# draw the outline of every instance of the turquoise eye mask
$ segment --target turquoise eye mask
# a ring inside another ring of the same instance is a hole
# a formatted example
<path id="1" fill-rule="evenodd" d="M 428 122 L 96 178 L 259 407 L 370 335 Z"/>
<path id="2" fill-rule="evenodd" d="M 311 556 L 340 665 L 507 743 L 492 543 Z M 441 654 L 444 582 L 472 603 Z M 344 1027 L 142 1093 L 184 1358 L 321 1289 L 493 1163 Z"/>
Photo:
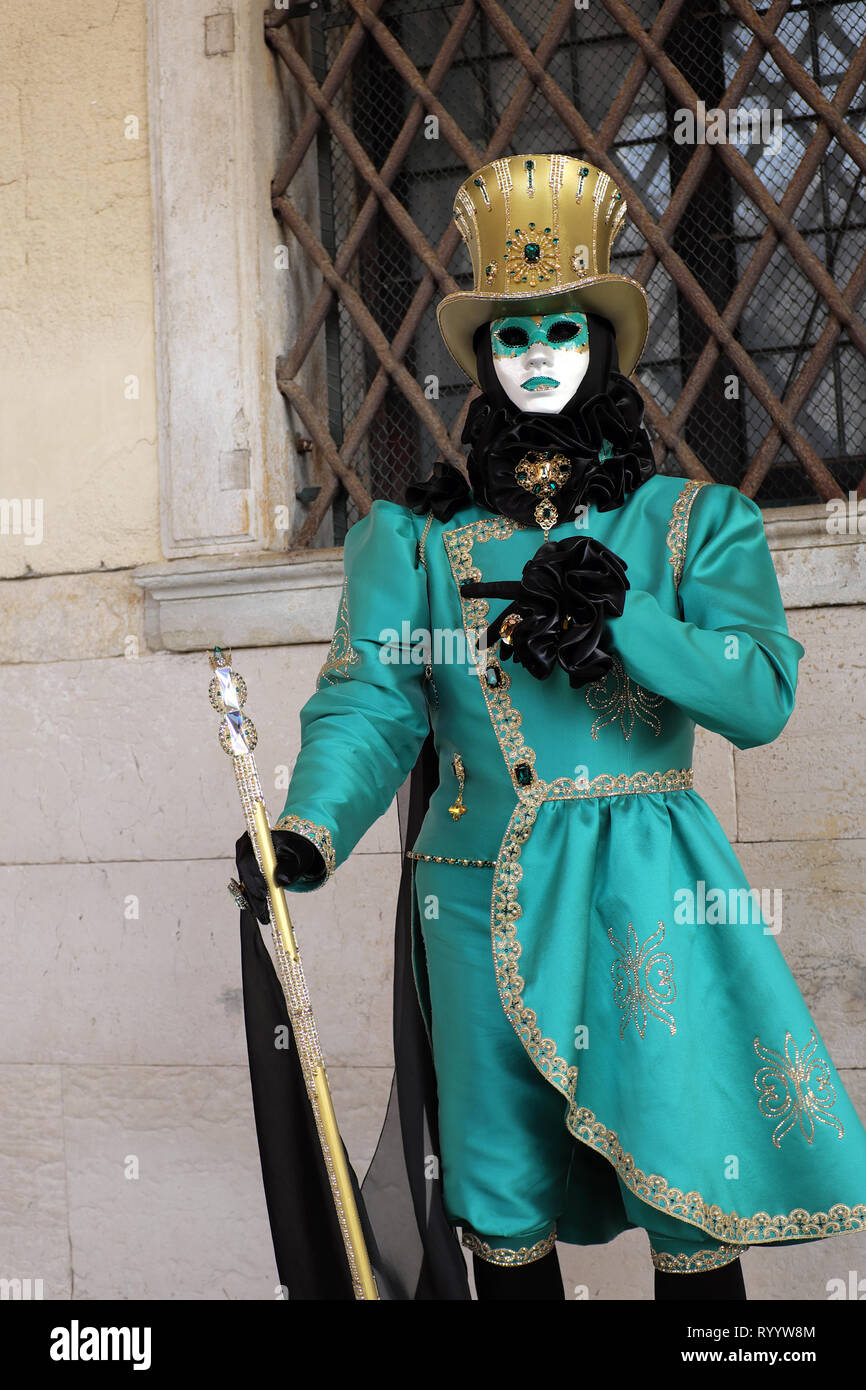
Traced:
<path id="1" fill-rule="evenodd" d="M 565 349 L 587 350 L 589 346 L 588 326 L 586 316 L 578 311 L 535 317 L 508 317 L 491 324 L 491 340 L 493 356 L 499 358 L 520 356 L 536 343 L 543 342 L 554 348 Z"/>

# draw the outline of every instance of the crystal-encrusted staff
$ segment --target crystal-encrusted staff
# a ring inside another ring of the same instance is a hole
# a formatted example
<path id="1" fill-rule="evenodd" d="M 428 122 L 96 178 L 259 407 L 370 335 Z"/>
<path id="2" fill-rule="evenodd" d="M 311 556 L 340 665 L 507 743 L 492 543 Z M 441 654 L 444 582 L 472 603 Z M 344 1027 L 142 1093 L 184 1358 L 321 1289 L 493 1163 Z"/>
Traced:
<path id="1" fill-rule="evenodd" d="M 245 680 L 232 669 L 230 651 L 215 647 L 209 659 L 213 674 L 209 692 L 212 706 L 224 716 L 219 727 L 220 746 L 230 755 L 247 826 L 246 836 L 257 867 L 258 898 L 256 907 L 270 923 L 286 1010 L 294 1038 L 295 1052 L 308 1098 L 355 1298 L 376 1301 L 378 1294 L 365 1241 L 344 1147 L 339 1133 L 313 1011 L 283 888 L 274 880 L 276 858 L 253 751 L 257 740 L 256 728 L 243 709 L 247 694 Z M 248 910 L 244 884 L 232 880 L 228 886 L 240 909 Z M 283 1183 L 296 1183 L 298 1174 L 284 1173 Z M 268 1044 L 273 1051 L 278 1040 L 272 1034 Z"/>

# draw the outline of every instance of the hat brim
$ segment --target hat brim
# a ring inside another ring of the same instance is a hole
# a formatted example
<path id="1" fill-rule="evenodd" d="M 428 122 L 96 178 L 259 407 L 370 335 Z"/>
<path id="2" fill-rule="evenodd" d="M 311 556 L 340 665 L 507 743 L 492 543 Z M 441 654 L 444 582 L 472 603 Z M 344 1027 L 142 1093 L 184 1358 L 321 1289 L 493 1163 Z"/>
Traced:
<path id="1" fill-rule="evenodd" d="M 605 274 L 585 278 L 539 295 L 537 290 L 490 294 L 473 291 L 459 291 L 445 297 L 437 306 L 437 319 L 446 346 L 457 363 L 472 381 L 479 385 L 473 341 L 475 333 L 481 325 L 509 315 L 530 316 L 573 310 L 596 313 L 608 319 L 614 328 L 620 372 L 627 376 L 634 370 L 646 343 L 649 323 L 646 292 L 638 282 L 619 275 Z"/>

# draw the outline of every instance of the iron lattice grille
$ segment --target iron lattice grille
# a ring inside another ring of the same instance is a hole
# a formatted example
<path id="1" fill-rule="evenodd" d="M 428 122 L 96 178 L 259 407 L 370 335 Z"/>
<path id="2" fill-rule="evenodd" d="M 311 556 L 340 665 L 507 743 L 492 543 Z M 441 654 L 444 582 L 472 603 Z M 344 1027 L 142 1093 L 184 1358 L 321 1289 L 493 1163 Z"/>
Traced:
<path id="1" fill-rule="evenodd" d="M 462 463 L 458 442 L 468 398 L 466 382 L 441 343 L 434 313 L 440 294 L 473 286 L 468 255 L 450 216 L 454 192 L 467 173 L 498 156 L 530 149 L 579 154 L 611 173 L 626 197 L 629 216 L 610 265 L 645 284 L 650 302 L 650 338 L 636 374 L 661 471 L 729 483 L 765 504 L 799 503 L 866 492 L 866 329 L 856 310 L 866 284 L 866 145 L 863 140 L 866 21 L 865 0 L 776 1 L 758 12 L 746 0 L 642 1 L 604 0 L 580 10 L 573 1 L 473 0 L 444 5 L 422 0 L 351 0 L 314 8 L 265 15 L 265 36 L 309 98 L 311 109 L 273 182 L 274 209 L 322 274 L 323 285 L 297 340 L 278 364 L 277 381 L 330 471 L 293 543 L 310 545 L 329 510 L 333 510 L 336 543 L 376 496 L 402 500 L 406 481 L 427 472 L 437 456 Z M 778 145 L 681 143 L 676 135 L 685 110 L 697 114 L 701 101 L 706 112 L 757 109 L 780 113 Z M 313 141 L 318 152 L 320 227 L 309 227 L 292 201 L 291 183 Z M 316 406 L 305 394 L 296 376 L 323 327 L 327 346 L 328 400 Z M 307 62 L 299 53 L 301 25 L 309 25 Z"/>

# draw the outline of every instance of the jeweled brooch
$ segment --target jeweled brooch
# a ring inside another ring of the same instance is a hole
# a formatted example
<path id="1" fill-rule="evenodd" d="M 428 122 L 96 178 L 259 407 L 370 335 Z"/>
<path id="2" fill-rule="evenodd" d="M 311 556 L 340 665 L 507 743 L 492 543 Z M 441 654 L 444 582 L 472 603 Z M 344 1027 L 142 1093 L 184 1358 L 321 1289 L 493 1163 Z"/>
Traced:
<path id="1" fill-rule="evenodd" d="M 558 511 L 552 499 L 571 475 L 571 464 L 564 455 L 538 451 L 529 451 L 515 466 L 515 479 L 519 485 L 541 499 L 534 509 L 535 520 L 542 529 L 547 542 L 549 530 L 558 522 Z"/>
<path id="2" fill-rule="evenodd" d="M 514 281 L 525 282 L 534 288 L 538 282 L 553 279 L 558 269 L 558 237 L 551 236 L 551 228 L 538 229 L 533 222 L 525 229 L 516 228 L 507 243 L 503 255 L 507 277 Z"/>

